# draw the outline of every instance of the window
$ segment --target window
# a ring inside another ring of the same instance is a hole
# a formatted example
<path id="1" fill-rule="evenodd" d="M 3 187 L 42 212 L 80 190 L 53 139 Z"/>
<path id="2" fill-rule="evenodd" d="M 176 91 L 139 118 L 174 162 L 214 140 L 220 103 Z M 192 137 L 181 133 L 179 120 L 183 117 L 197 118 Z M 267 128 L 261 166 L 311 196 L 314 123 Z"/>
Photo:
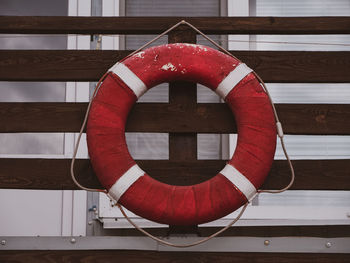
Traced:
<path id="1" fill-rule="evenodd" d="M 86 193 L 82 191 L 47 191 L 0 189 L 0 208 L 7 213 L 1 213 L 0 218 L 1 225 L 0 230 L 0 236 L 35 236 L 39 235 L 48 236 L 73 235 L 85 235 L 86 209 Z M 1 133 L 0 138 L 1 147 L 0 152 L 0 158 L 70 158 L 73 150 L 74 134 L 65 133 L 11 133 L 7 134 Z M 0 102 L 54 102 L 77 101 L 82 99 L 82 92 L 88 93 L 88 89 L 82 87 L 82 83 L 48 82 L 0 82 Z M 77 15 L 83 13 L 85 8 L 90 13 L 89 1 L 85 1 L 86 5 L 73 0 L 67 1 L 41 0 L 26 1 L 20 0 L 5 0 L 0 3 L 0 15 L 53 16 Z M 87 44 L 90 45 L 90 37 L 81 36 L 53 35 L 4 35 L 0 36 L 0 49 L 67 49 L 67 42 L 69 48 L 81 48 L 83 39 L 87 40 Z M 83 149 L 80 155 L 87 157 L 87 153 Z"/>

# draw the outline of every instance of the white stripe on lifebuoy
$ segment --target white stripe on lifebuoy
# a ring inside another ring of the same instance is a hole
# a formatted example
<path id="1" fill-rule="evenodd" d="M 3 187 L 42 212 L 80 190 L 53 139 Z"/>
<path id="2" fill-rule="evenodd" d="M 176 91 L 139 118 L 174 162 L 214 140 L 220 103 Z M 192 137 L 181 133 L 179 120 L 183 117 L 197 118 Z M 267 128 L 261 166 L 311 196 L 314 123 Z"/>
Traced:
<path id="1" fill-rule="evenodd" d="M 219 173 L 223 175 L 230 181 L 234 184 L 236 188 L 240 190 L 246 197 L 249 202 L 252 198 L 253 198 L 257 191 L 253 184 L 242 174 L 234 167 L 232 165 L 228 164 L 219 172 Z"/>
<path id="2" fill-rule="evenodd" d="M 254 71 L 246 65 L 247 64 L 241 63 L 228 74 L 220 83 L 215 91 L 222 99 L 225 99 L 226 97 L 233 88 L 246 76 L 251 72 Z"/>
<path id="3" fill-rule="evenodd" d="M 147 90 L 146 86 L 140 78 L 126 66 L 122 63 L 116 63 L 113 67 L 108 70 L 112 72 L 118 76 L 134 93 L 137 97 L 138 98 L 144 94 Z"/>
<path id="4" fill-rule="evenodd" d="M 116 202 L 118 202 L 118 201 L 123 194 L 127 191 L 132 184 L 136 182 L 139 178 L 145 174 L 145 172 L 136 164 L 135 164 L 116 181 L 109 191 L 109 195 L 113 197 Z"/>

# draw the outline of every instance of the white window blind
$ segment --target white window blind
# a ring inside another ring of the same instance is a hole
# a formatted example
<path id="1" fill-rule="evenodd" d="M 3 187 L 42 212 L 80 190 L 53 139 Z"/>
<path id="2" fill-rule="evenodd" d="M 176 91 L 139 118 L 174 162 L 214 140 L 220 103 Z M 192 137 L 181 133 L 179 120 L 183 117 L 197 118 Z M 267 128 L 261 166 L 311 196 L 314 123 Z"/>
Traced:
<path id="1" fill-rule="evenodd" d="M 63 134 L 53 133 L 16 133 L 6 134 L 2 133 L 0 136 L 0 155 L 15 154 L 63 154 Z M 65 101 L 65 82 L 12 82 L 0 81 L 0 102 L 61 102 Z M 28 35 L 6 34 L 0 34 L 0 49 L 66 49 L 67 43 L 67 36 L 63 35 Z M 57 3 L 53 0 L 48 1 L 44 0 L 34 0 L 30 2 L 17 0 L 7 1 L 5 0 L 0 2 L 0 15 L 31 15 L 38 16 L 43 15 L 54 16 L 67 14 L 67 3 Z"/>
<path id="2" fill-rule="evenodd" d="M 256 0 L 256 15 L 259 16 L 317 16 L 349 16 L 350 4 L 350 0 L 296 0 L 292 1 L 288 0 Z"/>

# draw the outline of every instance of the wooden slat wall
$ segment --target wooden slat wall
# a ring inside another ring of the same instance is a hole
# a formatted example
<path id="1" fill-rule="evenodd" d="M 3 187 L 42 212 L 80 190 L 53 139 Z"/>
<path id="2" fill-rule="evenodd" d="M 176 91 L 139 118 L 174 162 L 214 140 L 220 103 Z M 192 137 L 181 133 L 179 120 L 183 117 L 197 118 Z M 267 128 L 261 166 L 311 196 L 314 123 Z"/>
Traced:
<path id="1" fill-rule="evenodd" d="M 169 103 L 140 103 L 134 107 L 127 123 L 127 132 L 170 132 L 170 160 L 137 160 L 138 164 L 151 175 L 163 182 L 180 185 L 187 185 L 201 182 L 216 174 L 225 164 L 225 160 L 196 160 L 196 133 L 229 133 L 236 132 L 233 116 L 225 104 L 194 104 L 196 95 L 193 83 L 171 83 Z M 124 17 L 112 18 L 90 17 L 0 17 L 0 33 L 49 34 L 158 34 L 182 19 L 186 19 L 207 34 L 350 34 L 350 17 L 255 17 L 227 18 Z M 132 51 L 40 50 L 0 50 L 0 81 L 95 81 L 112 65 Z M 350 83 L 350 52 L 250 51 L 231 52 L 256 70 L 266 82 L 285 83 Z M 7 251 L 0 254 L 0 260 L 12 260 L 16 262 L 35 262 L 38 258 L 93 262 L 102 258 L 105 263 L 112 259 L 124 260 L 170 262 L 184 259 L 196 262 L 239 262 L 243 261 L 256 262 L 315 262 L 315 254 L 261 253 L 196 253 L 113 251 L 93 251 L 93 255 L 87 251 L 33 251 L 27 252 Z M 0 105 L 0 132 L 75 132 L 79 130 L 87 103 L 2 103 Z M 76 189 L 69 175 L 69 159 L 19 159 L 0 159 L 0 188 L 33 189 Z M 320 104 L 278 104 L 277 109 L 287 134 L 331 135 L 350 135 L 350 105 Z M 297 190 L 350 190 L 349 170 L 350 160 L 299 160 L 294 162 L 297 177 L 292 189 Z M 257 236 L 304 236 L 327 237 L 350 237 L 350 229 L 348 225 L 328 226 L 247 227 L 229 230 L 226 235 Z M 263 189 L 277 189 L 288 183 L 289 171 L 285 161 L 275 161 Z M 101 187 L 88 160 L 77 160 L 76 171 L 80 182 L 91 187 Z M 169 35 L 169 42 L 195 42 L 195 34 L 182 25 L 178 30 Z M 316 254 L 317 262 L 349 262 L 349 254 Z M 178 151 L 186 147 L 188 154 L 184 156 Z M 201 229 L 203 236 L 213 229 Z M 191 89 L 190 95 L 183 90 Z"/>
<path id="2" fill-rule="evenodd" d="M 131 132 L 175 132 L 184 133 L 188 132 L 209 133 L 235 133 L 236 129 L 234 117 L 226 104 L 203 103 L 193 104 L 191 112 L 179 102 L 175 102 L 170 104 L 164 103 L 139 103 L 135 105 L 130 114 L 126 127 L 126 131 Z M 0 103 L 0 132 L 79 132 L 88 103 L 46 103 Z M 350 134 L 350 105 L 346 104 L 275 104 L 283 125 L 284 130 L 286 134 L 329 135 L 345 135 Z"/>
<path id="3" fill-rule="evenodd" d="M 69 173 L 70 159 L 21 159 L 7 158 L 5 159 L 0 159 L 0 188 L 29 189 L 49 189 L 53 190 L 70 189 L 78 189 L 72 181 Z M 350 190 L 350 182 L 348 172 L 350 169 L 350 160 L 295 160 L 293 162 L 297 177 L 291 189 L 298 190 Z M 225 160 L 189 160 L 185 161 L 181 160 L 136 160 L 140 167 L 155 178 L 163 182 L 179 185 L 188 185 L 200 182 L 209 179 L 225 166 Z M 289 168 L 286 162 L 278 160 L 274 162 L 269 176 L 263 187 L 265 189 L 278 189 L 288 184 L 290 175 Z M 79 182 L 90 187 L 101 187 L 93 171 L 89 160 L 77 159 L 75 170 Z"/>
<path id="4" fill-rule="evenodd" d="M 0 50 L 0 81 L 97 81 L 111 66 L 132 51 L 125 51 L 77 50 Z M 300 51 L 231 51 L 234 55 L 256 71 L 267 83 L 328 83 L 332 82 L 335 83 L 350 82 L 350 74 L 348 74 L 350 67 L 350 52 L 344 51 L 325 52 L 319 51 L 310 52 Z"/>
<path id="5" fill-rule="evenodd" d="M 0 16 L 0 33 L 33 34 L 159 34 L 180 21 L 185 20 L 191 23 L 202 31 L 207 34 L 350 34 L 350 17 L 102 17 L 12 17 Z"/>
<path id="6" fill-rule="evenodd" d="M 271 237 L 306 237 L 329 238 L 350 237 L 350 227 L 349 223 L 344 225 L 288 225 L 266 226 L 247 226 L 231 227 L 221 234 L 220 237 L 261 237 L 267 239 Z M 168 236 L 170 231 L 175 234 L 181 234 L 188 233 L 202 237 L 208 236 L 220 230 L 223 227 L 204 227 L 200 226 L 196 228 L 192 228 L 187 226 L 179 226 L 174 232 L 174 229 L 162 228 L 147 228 L 147 231 L 157 236 Z M 144 236 L 137 229 L 131 228 L 120 228 L 118 229 L 109 229 L 108 233 L 114 236 Z"/>

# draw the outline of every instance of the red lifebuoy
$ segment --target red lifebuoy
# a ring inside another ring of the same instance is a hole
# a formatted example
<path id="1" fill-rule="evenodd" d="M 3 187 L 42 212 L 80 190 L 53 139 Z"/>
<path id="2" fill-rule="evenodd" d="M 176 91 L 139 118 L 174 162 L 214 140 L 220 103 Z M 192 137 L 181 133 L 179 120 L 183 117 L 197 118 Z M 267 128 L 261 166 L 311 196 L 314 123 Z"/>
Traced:
<path id="1" fill-rule="evenodd" d="M 251 69 L 236 59 L 206 46 L 180 43 L 153 47 L 138 53 L 113 66 L 109 71 L 92 103 L 87 126 L 87 138 L 89 153 L 93 168 L 102 184 L 113 198 L 128 209 L 138 215 L 156 222 L 172 225 L 193 225 L 208 222 L 222 217 L 237 209 L 253 197 L 264 181 L 272 164 L 276 145 L 276 127 L 274 115 L 269 99 Z M 125 125 L 129 111 L 140 96 L 147 90 L 159 83 L 175 81 L 189 81 L 203 84 L 219 94 L 227 103 L 235 116 L 238 132 L 237 146 L 233 156 L 222 171 L 208 181 L 190 186 L 175 186 L 162 183 L 145 174 L 137 165 L 128 151 L 125 139 Z"/>

